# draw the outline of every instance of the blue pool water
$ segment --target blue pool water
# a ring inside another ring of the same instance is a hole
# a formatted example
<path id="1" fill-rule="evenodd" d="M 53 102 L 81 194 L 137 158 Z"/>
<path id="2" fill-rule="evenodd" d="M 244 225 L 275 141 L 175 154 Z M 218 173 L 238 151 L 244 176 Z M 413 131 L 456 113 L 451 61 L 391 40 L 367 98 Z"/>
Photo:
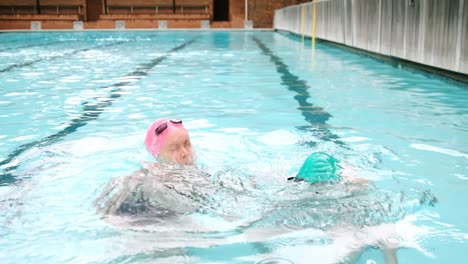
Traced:
<path id="1" fill-rule="evenodd" d="M 378 240 L 396 246 L 399 263 L 463 263 L 467 256 L 468 228 L 468 211 L 465 206 L 468 196 L 468 88 L 415 72 L 398 68 L 321 43 L 314 52 L 298 38 L 276 32 L 78 32 L 0 33 L 0 263 L 60 263 L 64 262 L 93 263 L 256 263 L 335 263 L 363 248 L 355 263 L 384 263 L 384 257 L 377 248 Z M 93 202 L 110 179 L 128 175 L 153 159 L 142 145 L 146 129 L 158 117 L 181 118 L 189 130 L 197 153 L 199 166 L 224 185 L 210 190 L 214 204 L 203 204 L 207 209 L 147 225 L 128 224 L 128 219 L 107 219 L 96 213 Z M 343 186 L 314 187 L 285 180 L 314 151 L 323 151 L 339 159 L 350 174 L 367 179 L 371 182 L 367 191 L 351 192 Z"/>

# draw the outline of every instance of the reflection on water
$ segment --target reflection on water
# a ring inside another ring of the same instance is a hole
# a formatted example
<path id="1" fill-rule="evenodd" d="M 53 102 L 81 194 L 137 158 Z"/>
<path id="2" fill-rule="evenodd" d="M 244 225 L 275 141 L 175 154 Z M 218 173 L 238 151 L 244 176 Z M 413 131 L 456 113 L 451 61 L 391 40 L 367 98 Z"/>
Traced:
<path id="1" fill-rule="evenodd" d="M 97 200 L 98 210 L 115 227 L 133 231 L 154 233 L 156 237 L 153 242 L 165 247 L 183 249 L 180 254 L 200 254 L 200 249 L 190 250 L 190 248 L 223 247 L 233 246 L 239 243 L 268 243 L 267 253 L 281 248 L 302 245 L 330 245 L 341 248 L 342 253 L 336 260 L 351 258 L 353 252 L 362 250 L 368 246 L 387 248 L 398 248 L 406 242 L 399 238 L 394 223 L 404 219 L 406 215 L 414 214 L 424 206 L 434 206 L 437 200 L 430 191 L 407 193 L 397 193 L 381 190 L 374 186 L 360 183 L 344 182 L 333 184 L 286 183 L 275 187 L 259 185 L 253 176 L 248 176 L 240 171 L 231 169 L 220 171 L 212 175 L 194 166 L 165 166 L 158 164 L 146 164 L 146 168 L 137 171 L 129 176 L 112 179 Z M 314 236 L 308 235 L 310 231 L 315 232 Z M 268 187 L 268 191 L 262 191 L 263 187 Z"/>

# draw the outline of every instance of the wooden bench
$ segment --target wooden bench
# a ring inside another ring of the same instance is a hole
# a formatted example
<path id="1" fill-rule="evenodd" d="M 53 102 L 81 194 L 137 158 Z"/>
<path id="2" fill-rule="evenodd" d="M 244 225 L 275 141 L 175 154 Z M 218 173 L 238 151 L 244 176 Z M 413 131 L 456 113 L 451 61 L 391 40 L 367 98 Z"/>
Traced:
<path id="1" fill-rule="evenodd" d="M 106 13 L 111 15 L 111 10 L 120 9 L 128 10 L 131 15 L 137 10 L 141 10 L 142 9 L 148 11 L 145 13 L 158 13 L 164 9 L 168 9 L 173 10 L 172 0 L 107 0 Z"/>
<path id="2" fill-rule="evenodd" d="M 82 15 L 84 6 L 85 6 L 85 0 L 41 0 L 40 2 L 40 6 L 41 10 L 43 10 L 47 12 L 46 10 L 54 9 L 56 14 L 61 14 L 61 9 L 64 10 L 76 10 L 78 15 Z"/>
<path id="3" fill-rule="evenodd" d="M 0 14 L 36 14 L 38 11 L 36 5 L 36 0 L 0 0 Z"/>
<path id="4" fill-rule="evenodd" d="M 173 13 L 177 13 L 178 10 L 180 13 L 184 13 L 184 9 L 192 10 L 196 9 L 203 10 L 204 13 L 208 13 L 209 9 L 208 1 L 197 1 L 199 2 L 203 2 L 202 4 L 190 3 L 184 4 L 182 0 L 176 0 L 176 5 L 174 6 L 172 0 L 111 0 L 107 0 L 106 13 L 111 15 L 111 10 L 120 9 L 124 9 L 130 11 L 130 14 L 139 13 L 135 10 L 151 10 L 151 13 L 163 13 L 160 11 L 166 11 L 170 10 L 172 14 Z"/>
<path id="5" fill-rule="evenodd" d="M 73 21 L 77 21 L 81 19 L 80 15 L 60 15 L 52 14 L 54 15 L 40 14 L 4 14 L 6 15 L 0 14 L 0 21 L 6 21 L 4 20 L 15 21 L 68 21 L 72 22 Z"/>
<path id="6" fill-rule="evenodd" d="M 163 13 L 153 14 L 155 13 L 147 14 L 131 14 L 101 14 L 99 18 L 102 20 L 210 20 L 210 15 L 203 13 L 191 13 L 193 14 L 187 13 L 182 14 L 178 13 L 176 14 L 170 13 Z"/>
<path id="7" fill-rule="evenodd" d="M 42 13 L 49 14 L 47 11 L 53 8 L 55 14 L 61 14 L 60 9 L 65 9 L 69 10 L 72 9 L 77 11 L 71 13 L 72 14 L 77 14 L 82 15 L 84 6 L 85 5 L 84 0 L 41 0 L 38 7 L 36 0 L 0 0 L 0 14 L 40 14 Z M 30 11 L 25 13 L 25 10 Z M 69 12 L 66 14 L 71 14 Z"/>
<path id="8" fill-rule="evenodd" d="M 209 9 L 210 1 L 206 0 L 176 0 L 176 9 L 181 11 L 179 12 L 183 13 L 187 10 L 192 10 L 190 11 L 196 10 L 200 10 L 202 14 L 203 13 L 208 13 Z"/>
<path id="9" fill-rule="evenodd" d="M 187 10 L 187 9 L 192 10 L 203 10 L 204 13 L 208 13 L 209 6 L 207 5 L 177 5 L 176 8 L 176 10 L 180 10 L 181 13 L 184 13 L 184 9 Z"/>
<path id="10" fill-rule="evenodd" d="M 171 10 L 172 12 L 173 6 L 171 5 L 129 5 L 131 6 L 123 5 L 109 5 L 108 3 L 107 8 L 107 13 L 110 14 L 111 12 L 110 13 L 111 10 L 120 9 L 124 9 L 129 10 L 132 15 L 136 10 L 140 9 L 147 10 L 154 10 L 154 13 L 160 13 L 161 10 Z"/>

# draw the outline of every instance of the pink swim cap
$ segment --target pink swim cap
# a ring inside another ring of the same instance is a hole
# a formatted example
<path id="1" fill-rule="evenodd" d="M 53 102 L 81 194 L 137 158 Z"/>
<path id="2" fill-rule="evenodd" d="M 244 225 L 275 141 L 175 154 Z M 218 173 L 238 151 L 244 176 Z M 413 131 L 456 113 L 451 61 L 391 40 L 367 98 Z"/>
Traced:
<path id="1" fill-rule="evenodd" d="M 155 157 L 159 154 L 161 148 L 163 143 L 169 134 L 173 129 L 181 129 L 186 130 L 180 120 L 160 119 L 155 122 L 148 128 L 145 140 L 145 144 L 148 151 Z M 156 129 L 160 131 L 164 123 L 167 127 L 161 131 L 159 135 L 156 135 Z"/>

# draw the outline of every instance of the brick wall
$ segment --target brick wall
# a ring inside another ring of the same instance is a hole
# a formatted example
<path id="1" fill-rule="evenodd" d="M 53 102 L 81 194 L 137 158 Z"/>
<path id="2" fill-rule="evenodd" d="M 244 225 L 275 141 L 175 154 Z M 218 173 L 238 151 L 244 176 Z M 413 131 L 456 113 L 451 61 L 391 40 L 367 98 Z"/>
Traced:
<path id="1" fill-rule="evenodd" d="M 271 28 L 273 25 L 273 18 L 275 9 L 283 8 L 290 5 L 294 5 L 307 2 L 311 2 L 311 0 L 249 0 L 249 20 L 253 20 L 254 28 Z"/>
<path id="2" fill-rule="evenodd" d="M 102 15 L 106 12 L 103 7 L 104 0 L 44 0 L 40 2 L 82 3 L 83 7 L 81 11 L 83 17 L 74 20 L 86 20 L 87 2 L 94 2 L 101 3 L 102 7 L 97 11 L 95 5 L 92 11 L 95 12 L 90 18 L 91 23 L 85 23 L 84 28 L 115 28 L 114 21 L 102 21 L 105 20 L 128 20 L 126 28 L 154 28 L 158 19 L 164 19 L 157 16 L 152 8 L 149 13 L 145 9 L 134 10 L 133 18 L 116 17 L 114 18 L 110 15 Z M 300 4 L 309 0 L 248 0 L 248 19 L 253 21 L 255 28 L 271 28 L 273 25 L 273 18 L 274 10 L 290 5 Z M 176 4 L 199 4 L 201 3 L 209 5 L 208 13 L 201 12 L 208 17 L 198 18 L 182 18 L 178 17 L 164 18 L 166 20 L 175 20 L 167 23 L 169 28 L 187 27 L 188 28 L 199 28 L 202 20 L 209 19 L 213 14 L 213 0 L 177 0 Z M 245 0 L 229 0 L 229 21 L 213 23 L 211 27 L 218 28 L 243 28 L 245 17 Z M 11 21 L 19 19 L 11 18 L 0 18 L 0 29 L 24 29 L 29 28 L 29 22 Z M 172 0 L 107 0 L 108 4 L 120 5 L 135 4 L 145 4 L 163 3 L 172 4 Z M 0 10 L 4 6 L 12 5 L 35 4 L 36 0 L 0 0 Z M 72 23 L 67 19 L 62 19 L 62 22 L 44 23 L 43 28 L 72 28 Z M 116 8 L 111 13 L 117 15 L 130 13 L 130 7 L 126 8 Z M 61 14 L 73 14 L 77 13 L 76 8 L 64 8 L 59 10 Z M 48 11 L 44 8 L 43 13 L 52 15 L 57 11 L 53 8 Z M 154 17 L 148 18 L 141 18 L 137 16 L 152 13 Z M 31 20 L 44 20 L 37 17 L 29 18 Z M 5 11 L 10 12 L 9 6 Z M 33 9 L 24 11 L 32 12 Z M 192 13 L 189 9 L 186 13 Z M 201 13 L 198 9 L 196 12 Z M 172 13 L 171 9 L 168 13 Z M 22 17 L 27 21 L 26 17 Z M 50 20 L 55 19 L 51 17 Z M 135 21 L 138 19 L 142 21 Z"/>
<path id="3" fill-rule="evenodd" d="M 230 17 L 231 27 L 234 28 L 243 28 L 244 26 L 244 20 L 245 15 L 244 11 L 245 1 L 239 0 L 230 0 L 230 7 L 229 5 L 230 11 Z"/>

